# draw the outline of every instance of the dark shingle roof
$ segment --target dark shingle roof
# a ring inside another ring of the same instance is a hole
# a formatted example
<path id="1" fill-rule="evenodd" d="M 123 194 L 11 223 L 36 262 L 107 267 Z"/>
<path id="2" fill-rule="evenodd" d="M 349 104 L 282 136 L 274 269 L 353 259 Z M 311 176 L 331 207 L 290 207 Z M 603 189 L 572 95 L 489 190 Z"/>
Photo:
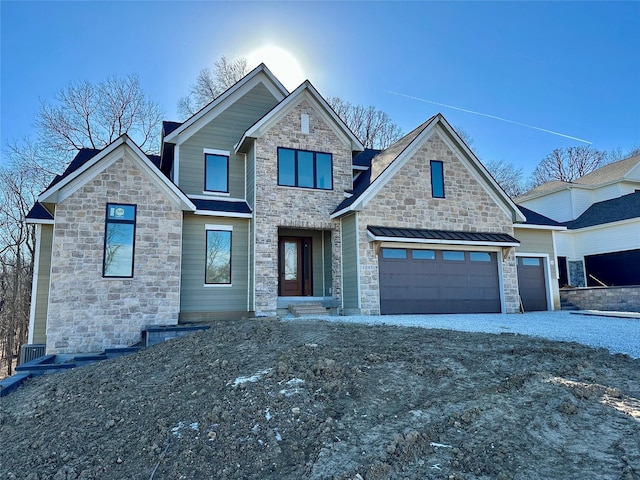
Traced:
<path id="1" fill-rule="evenodd" d="M 36 202 L 26 216 L 27 219 L 32 220 L 54 220 L 54 218 L 51 214 L 40 202 Z"/>
<path id="2" fill-rule="evenodd" d="M 477 232 L 437 230 L 402 228 L 395 228 L 375 226 L 368 226 L 368 231 L 378 237 L 384 237 L 404 239 L 431 240 L 442 241 L 446 242 L 451 241 L 475 242 L 479 244 L 496 243 L 500 243 L 519 244 L 519 241 L 510 235 L 503 233 Z"/>
<path id="3" fill-rule="evenodd" d="M 596 203 L 590 207 L 576 219 L 572 221 L 563 223 L 568 229 L 572 230 L 621 221 L 636 218 L 640 218 L 640 190 L 634 193 L 625 195 L 617 198 Z"/>
<path id="4" fill-rule="evenodd" d="M 382 151 L 381 150 L 373 149 L 365 149 L 365 150 L 356 154 L 353 158 L 352 163 L 354 166 L 365 167 L 370 167 L 372 158 Z"/>
<path id="5" fill-rule="evenodd" d="M 192 198 L 188 198 L 191 200 L 198 210 L 212 211 L 232 213 L 250 214 L 252 212 L 250 207 L 247 202 L 242 201 L 216 200 L 208 200 Z"/>
<path id="6" fill-rule="evenodd" d="M 162 124 L 162 132 L 163 136 L 169 135 L 172 132 L 181 126 L 182 124 L 181 122 L 167 121 L 163 121 Z"/>
<path id="7" fill-rule="evenodd" d="M 520 210 L 526 217 L 526 222 L 522 222 L 521 224 L 528 225 L 559 226 L 564 226 L 564 224 L 557 222 L 550 218 L 540 214 L 523 206 L 517 205 Z"/>

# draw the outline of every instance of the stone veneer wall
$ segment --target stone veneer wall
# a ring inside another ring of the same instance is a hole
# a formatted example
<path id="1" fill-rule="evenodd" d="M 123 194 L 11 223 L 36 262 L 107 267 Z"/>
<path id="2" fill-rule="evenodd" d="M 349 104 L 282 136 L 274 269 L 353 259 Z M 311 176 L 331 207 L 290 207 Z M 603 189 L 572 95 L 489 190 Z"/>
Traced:
<path id="1" fill-rule="evenodd" d="M 278 227 L 331 231 L 332 277 L 332 297 L 339 302 L 341 297 L 341 241 L 339 220 L 330 220 L 330 214 L 344 198 L 344 190 L 352 188 L 351 149 L 323 119 L 321 115 L 309 101 L 302 100 L 262 137 L 256 141 L 256 193 L 255 226 L 256 231 L 255 308 L 257 316 L 275 315 L 277 311 L 278 283 Z M 283 147 L 329 153 L 333 154 L 333 191 L 278 186 L 277 173 L 277 147 Z M 301 117 L 303 113 L 309 115 L 309 134 L 301 134 Z"/>
<path id="2" fill-rule="evenodd" d="M 162 193 L 134 163 L 124 156 L 56 206 L 47 333 L 47 353 L 97 352 L 109 347 L 127 346 L 140 340 L 141 326 L 177 324 L 179 310 L 182 211 Z M 129 279 L 102 278 L 102 271 L 106 202 L 137 204 L 134 268 L 134 277 Z"/>
<path id="3" fill-rule="evenodd" d="M 594 310 L 628 312 L 640 312 L 640 286 L 621 286 L 617 287 L 596 287 L 574 288 L 560 289 L 560 295 L 563 300 L 567 300 L 581 310 Z"/>
<path id="4" fill-rule="evenodd" d="M 362 314 L 380 314 L 378 258 L 375 245 L 367 237 L 367 225 L 396 227 L 488 232 L 513 234 L 513 225 L 511 220 L 486 192 L 463 163 L 435 132 L 366 206 L 359 214 L 360 284 L 361 308 Z M 502 261 L 503 286 L 507 313 L 518 312 L 518 297 L 517 274 L 514 248 L 510 248 L 506 259 L 502 260 L 502 253 L 498 252 L 498 259 Z M 443 161 L 445 190 L 445 199 L 431 197 L 430 160 Z"/>

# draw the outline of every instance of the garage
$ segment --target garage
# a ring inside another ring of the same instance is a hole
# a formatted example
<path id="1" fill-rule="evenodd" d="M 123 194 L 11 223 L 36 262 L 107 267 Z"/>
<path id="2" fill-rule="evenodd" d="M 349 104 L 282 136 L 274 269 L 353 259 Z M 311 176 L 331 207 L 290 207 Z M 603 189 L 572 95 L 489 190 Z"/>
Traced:
<path id="1" fill-rule="evenodd" d="M 547 290 L 544 263 L 544 259 L 540 257 L 530 257 L 518 256 L 517 261 L 518 285 L 522 306 L 525 312 L 530 311 L 548 311 Z"/>
<path id="2" fill-rule="evenodd" d="M 480 251 L 398 248 L 382 247 L 379 256 L 380 294 L 381 314 L 499 313 L 501 309 L 500 285 L 496 252 Z"/>

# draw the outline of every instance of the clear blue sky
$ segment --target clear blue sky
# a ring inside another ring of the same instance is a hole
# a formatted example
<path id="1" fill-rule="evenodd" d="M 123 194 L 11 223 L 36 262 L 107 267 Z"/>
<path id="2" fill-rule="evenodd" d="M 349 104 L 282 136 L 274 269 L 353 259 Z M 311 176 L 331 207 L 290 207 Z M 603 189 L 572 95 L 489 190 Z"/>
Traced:
<path id="1" fill-rule="evenodd" d="M 462 127 L 474 140 L 473 147 L 483 160 L 505 160 L 522 167 L 527 175 L 544 156 L 556 147 L 585 144 L 577 140 L 484 116 L 422 101 L 427 100 L 505 119 L 585 140 L 598 149 L 629 148 L 640 145 L 640 2 L 356 2 L 296 3 L 152 2 L 1 2 L 1 138 L 3 148 L 8 140 L 33 133 L 33 121 L 41 100 L 51 100 L 57 91 L 72 81 L 85 80 L 96 82 L 112 75 L 138 74 L 145 92 L 165 109 L 166 119 L 177 120 L 176 104 L 203 67 L 210 66 L 221 56 L 246 56 L 267 43 L 288 50 L 298 61 L 303 73 L 324 96 L 338 96 L 357 104 L 373 105 L 386 112 L 406 133 L 440 110 L 452 125 Z"/>

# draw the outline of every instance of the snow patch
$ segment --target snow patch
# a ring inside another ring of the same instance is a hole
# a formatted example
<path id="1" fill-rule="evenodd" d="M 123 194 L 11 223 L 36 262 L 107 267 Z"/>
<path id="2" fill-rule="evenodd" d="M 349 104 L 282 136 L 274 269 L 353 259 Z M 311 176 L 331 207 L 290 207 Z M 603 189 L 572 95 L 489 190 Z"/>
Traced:
<path id="1" fill-rule="evenodd" d="M 265 375 L 271 372 L 274 369 L 270 368 L 258 372 L 250 376 L 242 377 L 238 377 L 232 382 L 226 384 L 235 387 L 242 384 L 249 383 L 254 383 L 256 382 Z"/>

